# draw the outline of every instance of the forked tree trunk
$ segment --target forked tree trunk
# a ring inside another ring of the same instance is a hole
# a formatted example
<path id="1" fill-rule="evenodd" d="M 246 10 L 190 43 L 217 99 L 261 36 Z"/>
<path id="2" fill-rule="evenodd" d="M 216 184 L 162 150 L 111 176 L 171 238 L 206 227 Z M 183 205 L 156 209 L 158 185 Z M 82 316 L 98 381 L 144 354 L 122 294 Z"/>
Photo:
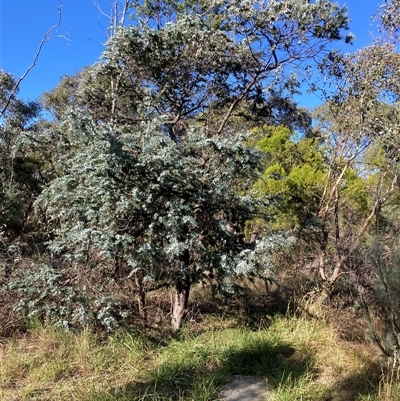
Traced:
<path id="1" fill-rule="evenodd" d="M 188 279 L 184 280 L 179 279 L 176 283 L 174 296 L 172 300 L 171 323 L 171 327 L 174 332 L 179 331 L 182 326 L 183 319 L 184 319 L 188 311 L 188 304 L 190 289 L 190 282 Z"/>

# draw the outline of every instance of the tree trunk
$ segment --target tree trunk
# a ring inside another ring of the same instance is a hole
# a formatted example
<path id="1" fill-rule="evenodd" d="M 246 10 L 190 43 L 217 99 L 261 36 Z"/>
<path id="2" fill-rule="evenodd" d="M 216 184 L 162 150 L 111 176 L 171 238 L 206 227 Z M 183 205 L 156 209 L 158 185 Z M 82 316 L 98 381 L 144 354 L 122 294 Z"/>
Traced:
<path id="1" fill-rule="evenodd" d="M 251 234 L 250 243 L 251 244 L 255 243 L 259 235 L 261 230 L 259 225 L 257 224 L 255 225 L 254 226 Z"/>
<path id="2" fill-rule="evenodd" d="M 146 296 L 144 288 L 144 281 L 145 273 L 144 269 L 139 269 L 135 274 L 135 283 L 138 290 L 137 298 L 139 313 L 140 317 L 142 318 L 143 324 L 147 324 L 147 319 L 146 300 Z"/>
<path id="3" fill-rule="evenodd" d="M 172 330 L 175 332 L 179 331 L 182 326 L 182 322 L 186 315 L 188 310 L 188 304 L 190 289 L 190 283 L 189 279 L 179 279 L 176 283 L 174 296 L 172 302 L 171 325 Z"/>

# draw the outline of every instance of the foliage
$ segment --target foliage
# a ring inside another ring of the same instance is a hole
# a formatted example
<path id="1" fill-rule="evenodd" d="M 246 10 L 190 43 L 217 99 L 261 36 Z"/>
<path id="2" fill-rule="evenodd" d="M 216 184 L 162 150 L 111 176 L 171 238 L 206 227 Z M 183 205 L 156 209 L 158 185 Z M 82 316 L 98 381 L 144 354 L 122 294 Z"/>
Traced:
<path id="1" fill-rule="evenodd" d="M 400 338 L 399 293 L 400 273 L 398 267 L 400 252 L 397 242 L 393 241 L 375 239 L 371 247 L 368 255 L 367 264 L 374 278 L 374 287 L 373 296 L 364 300 L 367 313 L 367 318 L 372 339 L 378 344 L 386 356 L 390 357 L 386 365 L 392 369 L 398 369 Z"/>
<path id="2" fill-rule="evenodd" d="M 380 6 L 376 18 L 380 21 L 381 25 L 381 29 L 382 33 L 387 33 L 390 40 L 398 40 L 398 36 L 400 27 L 399 10 L 400 4 L 398 0 L 384 0 Z"/>
<path id="3" fill-rule="evenodd" d="M 227 138 L 209 138 L 197 129 L 188 130 L 181 143 L 173 142 L 162 131 L 163 120 L 145 124 L 133 134 L 121 133 L 111 126 L 100 127 L 84 115 L 73 115 L 66 126 L 67 146 L 55 169 L 65 172 L 42 191 L 36 202 L 37 210 L 45 214 L 54 239 L 49 244 L 49 251 L 61 256 L 75 266 L 102 271 L 104 281 L 113 280 L 131 281 L 139 271 L 145 272 L 145 281 L 159 283 L 187 281 L 193 283 L 211 273 L 222 282 L 224 277 L 232 277 L 245 274 L 257 274 L 268 278 L 272 274 L 270 261 L 266 257 L 265 245 L 262 240 L 254 244 L 247 244 L 242 231 L 246 221 L 256 214 L 267 217 L 267 204 L 247 194 L 242 195 L 240 190 L 244 183 L 255 179 L 260 159 L 260 153 L 243 145 L 244 139 L 239 136 Z"/>
<path id="4" fill-rule="evenodd" d="M 246 214 L 257 208 L 250 196 L 241 196 L 234 191 L 244 178 L 252 177 L 260 157 L 253 150 L 240 147 L 241 138 L 211 139 L 196 131 L 188 132 L 182 144 L 177 144 L 165 137 L 157 122 L 143 126 L 142 132 L 137 132 L 139 140 L 133 140 L 132 136 L 113 131 L 111 127 L 105 130 L 83 120 L 81 116 L 75 116 L 71 123 L 69 135 L 72 152 L 60 161 L 66 174 L 56 179 L 40 196 L 37 204 L 46 209 L 59 239 L 52 242 L 51 250 L 59 252 L 74 252 L 74 258 L 83 259 L 87 257 L 87 250 L 101 249 L 100 256 L 115 256 L 119 249 L 132 249 L 126 255 L 131 267 L 136 268 L 142 254 L 146 264 L 154 258 L 151 249 L 161 244 L 160 237 L 165 239 L 165 255 L 169 263 L 177 262 L 177 257 L 190 248 L 201 254 L 220 240 L 213 235 L 221 232 L 229 247 L 233 237 L 228 231 L 228 221 L 238 228 L 246 218 Z M 133 247 L 128 244 L 140 243 L 140 247 Z M 62 241 L 70 246 L 65 250 Z M 207 245 L 199 246 L 199 241 L 203 241 Z"/>
<path id="5" fill-rule="evenodd" d="M 69 110 L 78 105 L 83 107 L 83 103 L 79 95 L 82 89 L 82 83 L 86 75 L 89 73 L 90 67 L 86 67 L 74 75 L 64 75 L 57 86 L 53 90 L 43 93 L 40 97 L 40 102 L 46 110 L 50 112 L 53 117 L 56 121 L 62 121 L 62 119 L 67 117 Z"/>
<path id="6" fill-rule="evenodd" d="M 69 265 L 59 260 L 55 261 L 51 264 L 33 264 L 20 271 L 10 275 L 8 282 L 8 288 L 10 292 L 17 295 L 19 301 L 13 306 L 16 313 L 24 317 L 28 322 L 37 320 L 66 330 L 77 329 L 83 330 L 84 328 L 89 327 L 108 331 L 112 331 L 119 326 L 121 321 L 131 315 L 131 305 L 119 297 L 116 286 L 112 282 L 107 285 L 102 282 L 98 275 L 86 273 L 85 278 L 79 270 L 72 271 L 68 269 Z M 97 282 L 97 291 L 94 291 L 91 285 L 87 285 L 87 280 Z M 108 286 L 102 289 L 100 285 Z"/>
<path id="7" fill-rule="evenodd" d="M 27 131 L 35 132 L 37 125 L 37 120 L 41 107 L 35 102 L 25 102 L 17 98 L 17 93 L 13 92 L 15 85 L 15 79 L 9 74 L 0 69 L 0 108 L 4 108 L 8 104 L 1 121 L 0 130 L 0 229 L 5 236 L 12 238 L 21 234 L 26 228 L 34 199 L 39 192 L 42 181 L 40 174 L 41 161 L 33 154 L 26 154 L 21 152 L 18 147 L 18 142 L 22 132 Z"/>
<path id="8" fill-rule="evenodd" d="M 322 194 L 326 175 L 323 150 L 315 139 L 305 137 L 297 139 L 289 129 L 282 127 L 272 127 L 264 126 L 252 130 L 253 135 L 250 141 L 251 145 L 255 146 L 267 154 L 267 158 L 264 164 L 265 170 L 262 176 L 255 184 L 255 190 L 263 197 L 275 199 L 274 208 L 272 214 L 276 222 L 271 227 L 282 230 L 296 229 L 305 224 L 317 210 L 319 201 Z"/>
<path id="9" fill-rule="evenodd" d="M 296 114 L 296 106 L 289 96 L 297 90 L 298 83 L 292 71 L 304 62 L 312 59 L 318 61 L 328 50 L 329 42 L 344 39 L 342 31 L 348 28 L 347 10 L 325 0 L 314 3 L 296 0 L 249 2 L 244 0 L 234 4 L 220 0 L 211 4 L 207 2 L 146 2 L 137 4 L 138 20 L 128 28 L 121 27 L 110 40 L 100 62 L 93 68 L 82 93 L 85 103 L 94 117 L 102 121 L 112 121 L 121 124 L 132 124 L 166 114 L 170 136 L 179 135 L 183 121 L 194 119 L 213 133 L 221 134 L 238 107 L 247 103 L 246 115 L 252 119 L 265 118 L 271 123 L 279 114 L 272 111 L 283 111 L 282 119 Z M 300 114 L 299 119 L 304 119 L 304 115 Z"/>

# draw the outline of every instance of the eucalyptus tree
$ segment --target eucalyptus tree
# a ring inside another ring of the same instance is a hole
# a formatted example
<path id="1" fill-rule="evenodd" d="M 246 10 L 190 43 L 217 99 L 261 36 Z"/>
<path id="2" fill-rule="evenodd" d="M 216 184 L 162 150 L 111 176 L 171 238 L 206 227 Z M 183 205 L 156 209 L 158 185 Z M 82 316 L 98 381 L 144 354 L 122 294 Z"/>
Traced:
<path id="1" fill-rule="evenodd" d="M 400 4 L 399 0 L 384 0 L 379 9 L 376 18 L 381 24 L 380 29 L 382 34 L 388 36 L 384 39 L 388 39 L 391 41 L 398 41 L 400 30 Z"/>
<path id="2" fill-rule="evenodd" d="M 320 223 L 320 235 L 317 248 L 318 257 L 317 264 L 321 277 L 327 288 L 331 288 L 337 279 L 341 275 L 371 224 L 381 216 L 385 207 L 391 200 L 398 189 L 398 167 L 399 137 L 400 57 L 393 44 L 377 42 L 351 55 L 331 57 L 324 67 L 338 89 L 330 94 L 325 105 L 316 110 L 315 115 L 318 119 L 321 137 L 327 145 L 325 152 L 327 160 L 328 172 L 324 190 L 321 196 L 318 210 L 315 216 Z"/>
<path id="3" fill-rule="evenodd" d="M 53 121 L 60 122 L 67 117 L 70 110 L 75 107 L 79 106 L 83 107 L 83 106 L 80 100 L 79 94 L 85 74 L 88 74 L 89 67 L 85 67 L 74 75 L 63 75 L 56 87 L 49 91 L 42 93 L 39 99 L 42 106 L 47 112 L 51 114 Z"/>
<path id="4" fill-rule="evenodd" d="M 399 101 L 400 93 L 399 78 L 400 56 L 398 50 L 400 27 L 400 2 L 396 0 L 384 0 L 378 11 L 376 18 L 380 24 L 381 37 L 365 52 L 364 64 L 374 67 L 369 71 L 364 72 L 366 78 L 365 89 L 373 94 L 372 98 L 364 95 L 365 114 L 373 123 L 374 130 L 370 128 L 372 145 L 367 159 L 374 162 L 375 184 L 375 222 L 368 245 L 361 246 L 365 254 L 364 267 L 369 276 L 368 287 L 359 289 L 360 297 L 365 310 L 370 337 L 379 347 L 386 358 L 383 368 L 388 373 L 392 374 L 398 368 L 400 331 L 399 322 L 398 288 L 400 284 L 399 269 L 399 247 L 398 242 L 400 207 L 399 153 L 400 149 L 399 133 L 400 115 Z M 360 77 L 361 73 L 357 71 L 356 77 Z"/>
<path id="5" fill-rule="evenodd" d="M 125 124 L 133 124 L 162 115 L 168 115 L 166 129 L 172 137 L 184 130 L 185 121 L 194 121 L 209 129 L 210 134 L 226 132 L 228 122 L 241 105 L 246 105 L 247 113 L 270 115 L 272 109 L 278 109 L 286 104 L 283 99 L 297 89 L 295 72 L 307 63 L 318 63 L 329 51 L 329 43 L 343 39 L 350 42 L 351 36 L 343 36 L 343 30 L 348 29 L 347 10 L 327 0 L 312 2 L 307 0 L 231 1 L 218 0 L 201 2 L 162 1 L 137 3 L 134 12 L 134 23 L 128 27 L 120 27 L 108 42 L 101 61 L 94 67 L 81 92 L 83 102 L 97 120 Z"/>

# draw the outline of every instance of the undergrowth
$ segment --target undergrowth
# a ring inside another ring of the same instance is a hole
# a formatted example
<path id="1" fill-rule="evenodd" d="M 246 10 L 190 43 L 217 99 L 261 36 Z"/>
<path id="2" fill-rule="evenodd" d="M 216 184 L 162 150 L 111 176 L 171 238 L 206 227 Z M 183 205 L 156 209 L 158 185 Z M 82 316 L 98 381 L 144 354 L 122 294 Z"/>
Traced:
<path id="1" fill-rule="evenodd" d="M 107 338 L 102 338 L 87 330 L 77 334 L 38 325 L 21 338 L 5 340 L 1 343 L 0 368 L 1 400 L 28 400 L 131 401 L 180 400 L 208 401 L 220 399 L 221 389 L 235 375 L 265 377 L 270 397 L 278 401 L 312 400 L 319 401 L 383 401 L 394 400 L 395 384 L 387 377 L 380 381 L 375 349 L 370 345 L 347 341 L 340 338 L 340 332 L 333 325 L 320 320 L 299 317 L 266 319 L 256 327 L 244 326 L 233 319 L 225 320 L 209 317 L 201 324 L 194 327 L 189 324 L 176 338 L 165 332 L 158 332 L 149 329 L 139 332 L 119 333 Z"/>

